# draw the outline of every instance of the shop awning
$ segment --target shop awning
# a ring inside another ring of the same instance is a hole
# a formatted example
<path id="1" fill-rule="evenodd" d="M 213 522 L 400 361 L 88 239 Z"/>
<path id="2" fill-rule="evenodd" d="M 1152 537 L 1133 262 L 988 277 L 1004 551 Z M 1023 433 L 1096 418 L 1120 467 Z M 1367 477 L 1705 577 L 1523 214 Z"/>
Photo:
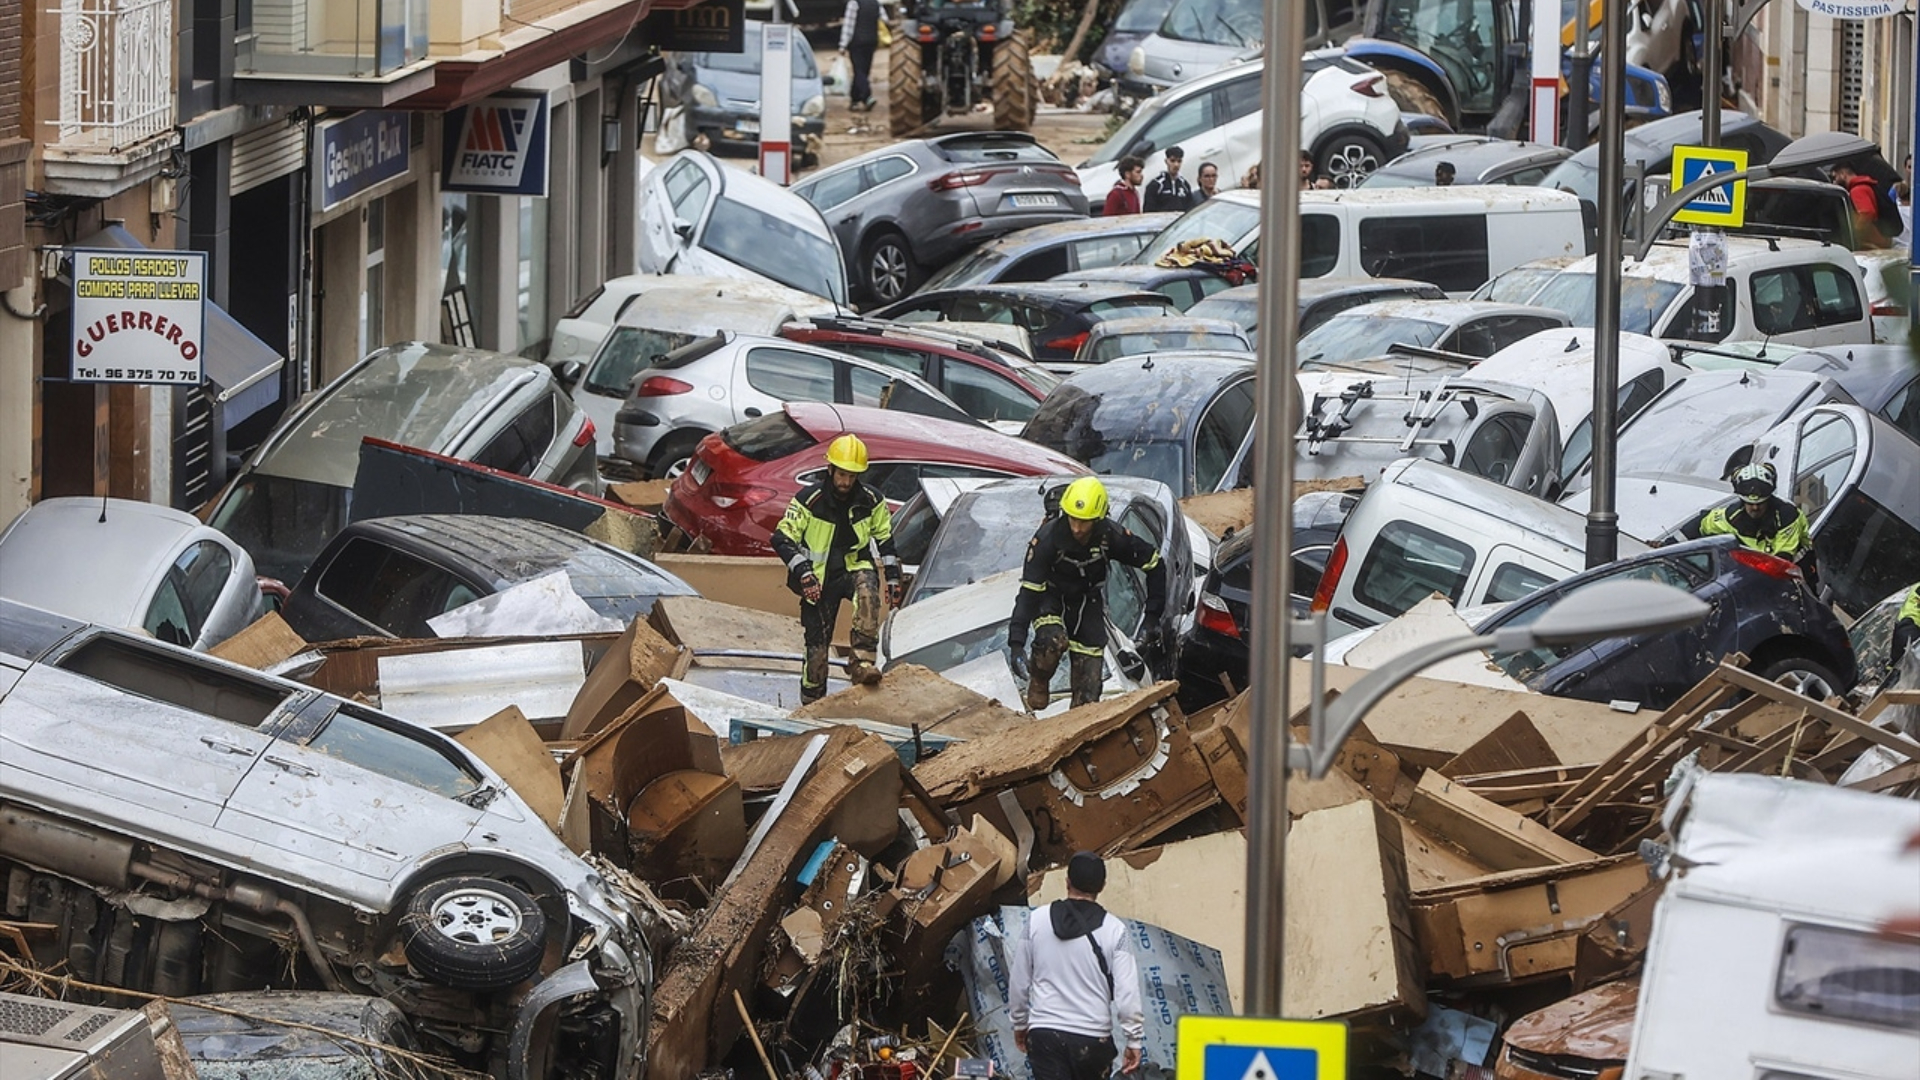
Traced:
<path id="1" fill-rule="evenodd" d="M 203 366 L 211 397 L 223 405 L 223 426 L 229 429 L 278 401 L 281 396 L 280 380 L 276 377 L 285 364 L 284 358 L 218 305 L 208 301 L 205 306 L 206 320 Z M 146 246 L 120 225 L 110 225 L 72 245 L 79 248 L 149 250 Z"/>

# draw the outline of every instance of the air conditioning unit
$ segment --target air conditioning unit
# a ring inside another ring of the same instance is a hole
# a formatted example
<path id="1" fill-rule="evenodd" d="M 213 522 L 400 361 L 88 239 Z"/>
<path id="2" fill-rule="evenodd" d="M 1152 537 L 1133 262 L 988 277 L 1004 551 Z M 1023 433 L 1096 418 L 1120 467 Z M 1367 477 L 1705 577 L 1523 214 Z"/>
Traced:
<path id="1" fill-rule="evenodd" d="M 139 1011 L 106 1009 L 0 992 L 0 1076 L 8 1080 L 67 1080 L 90 1075 L 110 1076 L 118 1080 L 167 1080 L 147 1017 Z"/>

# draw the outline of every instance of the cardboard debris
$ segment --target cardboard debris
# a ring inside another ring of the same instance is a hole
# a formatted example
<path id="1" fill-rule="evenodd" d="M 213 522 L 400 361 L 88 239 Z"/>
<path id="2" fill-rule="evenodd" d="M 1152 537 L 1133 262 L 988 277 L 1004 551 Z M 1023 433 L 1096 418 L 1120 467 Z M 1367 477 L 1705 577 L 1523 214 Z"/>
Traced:
<path id="1" fill-rule="evenodd" d="M 1469 775 L 1553 766 L 1561 764 L 1551 747 L 1523 711 L 1517 712 L 1436 770 L 1443 776 L 1453 778 Z"/>
<path id="2" fill-rule="evenodd" d="M 787 586 L 787 567 L 773 556 L 728 556 L 680 552 L 662 553 L 654 557 L 656 563 L 694 587 L 702 599 L 778 615 L 797 618 L 800 600 Z M 852 604 L 843 604 L 831 639 L 842 644 L 847 642 L 851 624 Z M 795 652 L 802 646 L 799 638 L 769 642 L 769 646 Z"/>
<path id="3" fill-rule="evenodd" d="M 1217 538 L 1223 538 L 1230 532 L 1242 530 L 1252 525 L 1254 514 L 1253 500 L 1254 489 L 1247 487 L 1227 491 L 1192 495 L 1178 501 L 1183 514 Z M 1293 485 L 1293 497 L 1320 491 L 1357 491 L 1365 487 L 1365 480 L 1358 476 L 1313 480 L 1296 480 Z"/>
<path id="4" fill-rule="evenodd" d="M 627 710 L 658 682 L 682 669 L 685 662 L 681 651 L 659 634 L 647 620 L 636 618 L 610 646 L 589 672 L 562 724 L 560 738 L 573 741 L 593 734 Z"/>
<path id="5" fill-rule="evenodd" d="M 501 776 L 512 790 L 519 794 L 550 828 L 559 831 L 564 798 L 564 791 L 558 766 L 528 719 L 517 707 L 510 705 L 478 724 L 459 733 L 455 738 Z"/>
<path id="6" fill-rule="evenodd" d="M 627 507 L 649 513 L 656 512 L 663 508 L 666 495 L 672 484 L 672 480 L 661 479 L 608 483 L 605 488 L 606 497 Z M 664 565 L 661 559 L 656 558 L 654 562 Z"/>
<path id="7" fill-rule="evenodd" d="M 881 721 L 903 727 L 919 726 L 923 732 L 961 738 L 974 738 L 1031 724 L 1032 718 L 955 683 L 919 665 L 901 664 L 890 667 L 878 685 L 849 687 L 792 711 L 791 717 L 807 719 L 855 718 Z"/>
<path id="8" fill-rule="evenodd" d="M 1590 861 L 1596 854 L 1565 839 L 1539 823 L 1489 801 L 1431 769 L 1423 775 L 1406 807 L 1406 815 L 1426 832 L 1446 842 L 1496 872 Z"/>
<path id="9" fill-rule="evenodd" d="M 1379 626 L 1366 639 L 1347 651 L 1340 662 L 1346 666 L 1370 669 L 1432 642 L 1471 635 L 1472 627 L 1458 615 L 1451 602 L 1439 594 L 1432 594 L 1398 616 Z M 1493 665 L 1487 651 L 1481 650 L 1447 658 L 1422 669 L 1425 678 L 1491 687 L 1526 694 L 1527 688 Z"/>
<path id="10" fill-rule="evenodd" d="M 545 730 L 559 729 L 586 676 L 582 647 L 570 640 L 537 640 L 450 650 L 395 653 L 375 658 L 382 709 L 422 725 L 446 732 L 460 731 L 509 707 L 517 708 L 526 719 Z"/>
<path id="11" fill-rule="evenodd" d="M 1582 933 L 1622 901 L 1644 888 L 1649 880 L 1648 866 L 1636 856 L 1616 856 L 1567 865 L 1492 875 L 1413 895 L 1413 913 L 1429 974 L 1434 978 L 1502 983 L 1571 972 L 1575 964 L 1577 942 Z"/>
<path id="12" fill-rule="evenodd" d="M 1424 1016 L 1423 964 L 1408 909 L 1408 886 L 1399 828 L 1386 810 L 1369 801 L 1308 813 L 1292 827 L 1286 863 L 1286 939 L 1282 1015 L 1304 1019 L 1394 1013 Z"/>
<path id="13" fill-rule="evenodd" d="M 209 655 L 257 670 L 263 670 L 297 655 L 308 648 L 308 643 L 295 632 L 278 613 L 270 611 L 231 637 L 209 649 Z"/>
<path id="14" fill-rule="evenodd" d="M 656 601 L 648 621 L 668 641 L 690 650 L 699 664 L 702 653 L 783 653 L 798 656 L 803 650 L 803 635 L 796 602 L 792 609 L 797 614 L 781 614 L 694 597 L 663 597 Z M 754 660 L 725 657 L 724 666 L 754 666 Z"/>
<path id="15" fill-rule="evenodd" d="M 987 910 L 992 892 L 1011 877 L 1013 868 L 1005 864 L 1013 857 L 1013 844 L 976 814 L 967 828 L 954 827 L 943 842 L 919 849 L 901 864 L 894 892 L 905 927 L 896 955 L 908 974 L 904 990 L 910 999 L 922 996 L 939 972 L 941 958 L 953 936 Z"/>
<path id="16" fill-rule="evenodd" d="M 1048 773 L 1064 757 L 1096 739 L 1121 727 L 1137 714 L 1171 700 L 1175 684 L 1161 683 L 963 743 L 916 768 L 916 777 L 937 798 L 952 806 L 990 791 Z"/>

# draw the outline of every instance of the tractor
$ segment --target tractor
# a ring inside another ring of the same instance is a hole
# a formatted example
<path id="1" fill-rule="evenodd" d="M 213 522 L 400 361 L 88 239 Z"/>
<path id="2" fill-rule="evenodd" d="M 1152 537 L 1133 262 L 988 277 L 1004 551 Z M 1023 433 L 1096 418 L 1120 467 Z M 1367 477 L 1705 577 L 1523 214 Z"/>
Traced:
<path id="1" fill-rule="evenodd" d="M 1023 131 L 1032 127 L 1038 89 L 1032 73 L 1029 38 L 1025 31 L 1015 29 L 1007 0 L 952 3 L 939 0 L 910 0 L 890 48 L 889 105 L 891 135 L 905 138 L 945 115 L 972 112 L 990 103 L 998 129 Z"/>

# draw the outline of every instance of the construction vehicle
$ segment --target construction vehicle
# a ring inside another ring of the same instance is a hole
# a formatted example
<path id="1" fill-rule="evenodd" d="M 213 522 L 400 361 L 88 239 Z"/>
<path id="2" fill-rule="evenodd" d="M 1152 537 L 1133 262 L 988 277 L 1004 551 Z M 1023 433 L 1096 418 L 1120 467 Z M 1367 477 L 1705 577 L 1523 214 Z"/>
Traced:
<path id="1" fill-rule="evenodd" d="M 1009 0 L 983 0 L 955 3 L 938 0 L 910 0 L 890 48 L 889 128 L 894 137 L 907 137 L 947 114 L 972 112 L 990 104 L 997 129 L 1023 131 L 1032 127 L 1038 88 L 1032 72 L 1029 35 L 1014 27 Z"/>

